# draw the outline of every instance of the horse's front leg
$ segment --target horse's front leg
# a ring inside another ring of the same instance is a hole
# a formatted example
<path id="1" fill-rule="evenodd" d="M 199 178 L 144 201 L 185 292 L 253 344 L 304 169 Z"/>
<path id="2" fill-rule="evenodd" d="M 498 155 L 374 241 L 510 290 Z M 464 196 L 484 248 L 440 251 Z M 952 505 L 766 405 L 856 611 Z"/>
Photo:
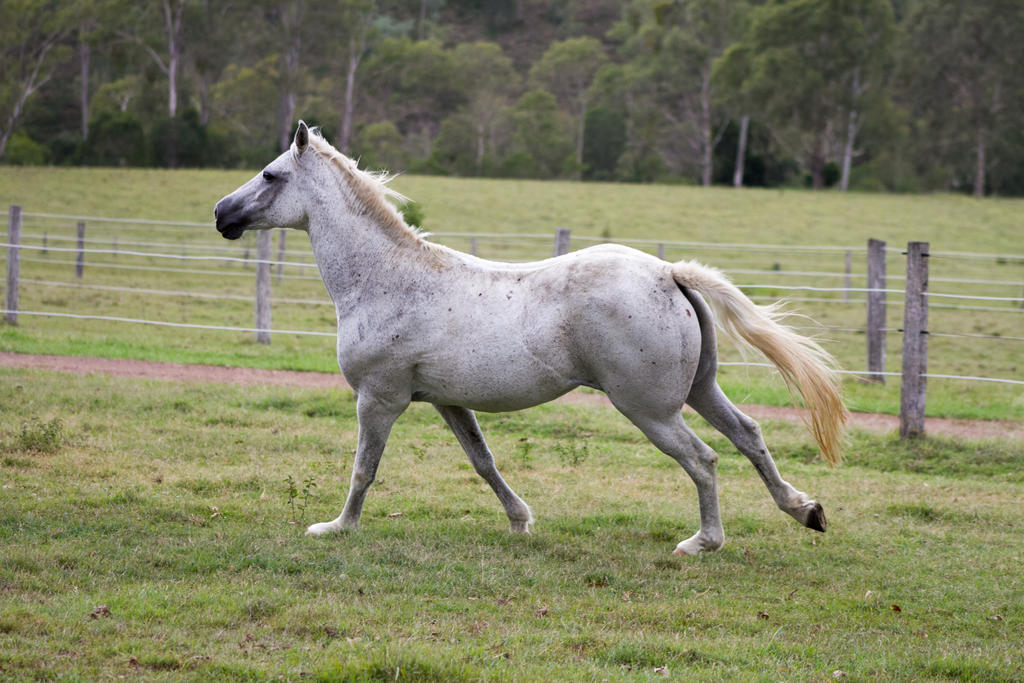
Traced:
<path id="1" fill-rule="evenodd" d="M 307 528 L 307 535 L 319 535 L 334 531 L 357 528 L 367 491 L 375 478 L 380 459 L 392 427 L 395 421 L 408 405 L 408 401 L 383 400 L 373 398 L 368 391 L 360 391 L 357 401 L 358 440 L 349 493 L 342 512 L 339 517 L 330 522 L 313 524 Z"/>
<path id="2" fill-rule="evenodd" d="M 475 470 L 491 487 L 505 508 L 513 532 L 529 533 L 529 528 L 533 521 L 529 506 L 519 498 L 503 479 L 496 468 L 493 456 L 488 447 L 481 432 L 474 413 L 467 409 L 459 407 L 434 405 L 438 410 L 462 446 Z"/>

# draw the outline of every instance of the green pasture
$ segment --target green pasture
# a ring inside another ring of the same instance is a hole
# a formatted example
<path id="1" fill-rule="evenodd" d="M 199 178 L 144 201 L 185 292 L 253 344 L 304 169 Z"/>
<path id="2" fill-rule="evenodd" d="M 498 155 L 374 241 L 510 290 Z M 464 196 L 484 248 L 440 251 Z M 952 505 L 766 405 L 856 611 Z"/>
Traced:
<path id="1" fill-rule="evenodd" d="M 517 414 L 480 416 L 504 476 L 532 507 L 537 521 L 532 537 L 510 535 L 500 506 L 430 407 L 415 404 L 397 424 L 357 532 L 318 539 L 301 535 L 306 524 L 335 517 L 344 498 L 355 440 L 354 402 L 346 391 L 169 383 L 0 369 L 0 678 L 7 680 L 460 680 L 853 680 L 1009 681 L 1024 678 L 1022 553 L 1024 456 L 1018 443 L 928 440 L 902 444 L 887 436 L 854 432 L 845 464 L 831 472 L 821 462 L 802 428 L 768 421 L 763 428 L 784 476 L 824 504 L 830 524 L 828 534 L 812 533 L 776 509 L 751 466 L 698 419 L 696 431 L 719 451 L 726 546 L 717 553 L 689 558 L 669 554 L 698 525 L 695 491 L 683 472 L 611 409 L 554 403 Z"/>
<path id="2" fill-rule="evenodd" d="M 865 250 L 869 236 L 888 241 L 888 288 L 902 290 L 903 259 L 899 252 L 909 239 L 931 242 L 931 292 L 1003 298 L 1007 301 L 933 298 L 929 324 L 929 373 L 1019 379 L 1024 362 L 1024 257 L 1024 201 L 943 195 L 921 196 L 585 183 L 484 180 L 402 176 L 393 184 L 422 204 L 433 239 L 466 251 L 473 248 L 467 233 L 488 233 L 474 244 L 481 257 L 518 260 L 550 256 L 556 226 L 572 228 L 574 250 L 604 239 L 620 240 L 656 254 L 659 242 L 698 242 L 714 244 L 663 246 L 666 259 L 694 258 L 722 268 L 758 302 L 789 297 L 792 309 L 811 318 L 794 323 L 823 339 L 845 369 L 860 370 L 866 365 L 864 294 L 859 292 L 787 290 L 784 285 L 842 290 L 847 247 L 852 255 L 852 288 L 865 287 Z M 241 328 L 253 327 L 253 269 L 224 259 L 202 261 L 95 253 L 86 255 L 83 279 L 74 278 L 74 253 L 58 251 L 75 245 L 75 221 L 26 215 L 23 244 L 47 249 L 22 251 L 20 309 Z M 18 327 L 0 326 L 0 350 L 135 358 L 335 372 L 333 338 L 275 333 L 271 346 L 256 345 L 250 333 L 22 315 Z M 51 213 L 209 223 L 215 201 L 250 177 L 243 172 L 0 167 L 0 206 L 18 203 L 30 214 Z M 87 248 L 188 256 L 255 257 L 254 237 L 227 243 L 210 227 L 126 224 L 89 220 L 86 229 Z M 1024 419 L 1024 392 L 1014 385 L 935 379 L 929 381 L 928 415 L 971 418 Z M 334 332 L 334 314 L 315 269 L 288 265 L 273 286 L 273 327 L 278 330 Z M 736 401 L 778 404 L 789 400 L 774 374 L 757 368 L 731 367 L 722 370 L 722 380 Z M 885 386 L 865 385 L 848 376 L 845 386 L 852 409 L 893 413 L 899 409 L 898 377 Z M 902 294 L 888 294 L 887 371 L 900 371 Z M 289 233 L 285 259 L 290 262 L 311 262 L 308 242 L 302 233 Z M 826 251 L 715 244 L 827 246 Z M 734 349 L 723 343 L 723 360 L 743 360 Z M 509 234 L 538 235 L 531 238 L 502 238 Z M 965 257 L 963 251 L 990 257 Z"/>

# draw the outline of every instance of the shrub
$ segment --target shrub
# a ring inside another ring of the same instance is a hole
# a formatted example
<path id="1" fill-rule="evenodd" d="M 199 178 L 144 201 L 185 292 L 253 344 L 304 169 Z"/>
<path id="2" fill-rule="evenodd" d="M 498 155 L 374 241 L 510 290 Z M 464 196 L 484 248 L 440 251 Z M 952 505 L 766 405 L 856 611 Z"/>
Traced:
<path id="1" fill-rule="evenodd" d="M 410 200 L 400 206 L 399 210 L 407 224 L 414 227 L 422 227 L 423 221 L 425 217 L 423 212 L 422 205 L 414 201 Z"/>
<path id="2" fill-rule="evenodd" d="M 72 165 L 80 163 L 80 159 L 84 145 L 84 141 L 78 132 L 62 131 L 48 140 L 49 162 L 55 165 Z"/>
<path id="3" fill-rule="evenodd" d="M 151 157 L 154 165 L 172 168 L 183 167 L 199 167 L 203 165 L 207 151 L 206 141 L 206 132 L 199 121 L 198 113 L 194 109 L 190 109 L 172 118 L 164 118 L 155 125 L 151 134 Z"/>
<path id="4" fill-rule="evenodd" d="M 14 133 L 9 140 L 4 158 L 4 162 L 14 165 L 45 165 L 48 156 L 46 147 L 36 142 L 23 133 Z"/>
<path id="5" fill-rule="evenodd" d="M 143 166 L 146 162 L 146 139 L 142 125 L 135 117 L 127 113 L 104 112 L 91 122 L 89 138 L 83 142 L 80 157 L 82 163 L 99 166 Z"/>
<path id="6" fill-rule="evenodd" d="M 404 168 L 406 164 L 406 158 L 402 148 L 402 136 L 393 122 L 386 120 L 366 125 L 359 133 L 353 145 L 356 157 L 360 159 L 360 166 L 367 168 L 380 168 L 393 169 Z"/>
<path id="7" fill-rule="evenodd" d="M 626 127 L 624 118 L 619 114 L 604 107 L 596 107 L 588 111 L 586 117 L 583 156 L 584 178 L 591 180 L 614 180 L 617 163 L 626 148 Z"/>

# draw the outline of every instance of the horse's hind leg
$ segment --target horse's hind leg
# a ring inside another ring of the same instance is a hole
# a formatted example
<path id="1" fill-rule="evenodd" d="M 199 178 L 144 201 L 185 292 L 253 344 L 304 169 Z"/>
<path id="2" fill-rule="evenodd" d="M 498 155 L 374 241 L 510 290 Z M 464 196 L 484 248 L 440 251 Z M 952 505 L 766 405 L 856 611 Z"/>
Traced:
<path id="1" fill-rule="evenodd" d="M 664 418 L 658 419 L 651 418 L 639 411 L 626 411 L 619 409 L 650 439 L 653 444 L 680 464 L 693 480 L 697 490 L 700 514 L 700 529 L 696 534 L 678 544 L 674 554 L 694 555 L 702 551 L 712 551 L 721 547 L 724 542 L 724 534 L 719 509 L 716 472 L 718 455 L 698 437 L 686 423 L 679 412 L 675 412 Z"/>
<path id="2" fill-rule="evenodd" d="M 725 435 L 752 463 L 771 494 L 778 507 L 809 528 L 824 532 L 826 527 L 825 515 L 820 505 L 782 479 L 765 443 L 758 423 L 740 411 L 725 395 L 712 377 L 691 388 L 687 402 L 714 427 Z"/>
<path id="3" fill-rule="evenodd" d="M 485 441 L 473 412 L 462 407 L 435 405 L 465 451 L 474 469 L 491 487 L 505 508 L 513 532 L 529 533 L 529 526 L 533 522 L 530 509 L 512 490 L 497 471 L 492 454 Z"/>

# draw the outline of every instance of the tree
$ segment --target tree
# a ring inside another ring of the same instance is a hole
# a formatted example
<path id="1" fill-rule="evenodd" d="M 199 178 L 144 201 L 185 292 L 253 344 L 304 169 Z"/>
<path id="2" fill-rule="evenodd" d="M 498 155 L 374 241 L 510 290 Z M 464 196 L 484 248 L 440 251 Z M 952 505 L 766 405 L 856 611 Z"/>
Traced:
<path id="1" fill-rule="evenodd" d="M 69 32 L 69 25 L 58 3 L 45 0 L 6 0 L 0 4 L 0 159 L 4 156 L 8 143 L 24 112 L 26 102 L 52 78 L 56 66 L 67 57 L 68 52 L 61 42 Z"/>
<path id="2" fill-rule="evenodd" d="M 280 56 L 278 69 L 279 87 L 279 101 L 277 122 L 278 144 L 280 152 L 290 148 L 292 137 L 291 132 L 296 109 L 297 91 L 300 85 L 301 71 L 301 60 L 304 44 L 304 28 L 309 26 L 314 22 L 308 22 L 306 15 L 306 3 L 302 0 L 280 0 L 272 10 L 273 24 L 280 30 L 282 49 Z"/>
<path id="3" fill-rule="evenodd" d="M 567 162 L 572 160 L 572 148 L 571 126 L 558 106 L 555 96 L 544 90 L 538 89 L 526 92 L 519 99 L 509 113 L 513 132 L 509 151 L 502 165 L 502 175 L 517 177 L 551 178 L 560 176 Z"/>
<path id="4" fill-rule="evenodd" d="M 987 171 L 992 162 L 991 150 L 997 137 L 1005 137 L 1005 130 L 1019 127 L 1017 115 L 1024 90 L 1024 79 L 1020 68 L 1024 55 L 1020 36 L 1024 28 L 1024 6 L 1012 0 L 978 0 L 974 2 L 946 2 L 938 0 L 921 0 L 912 10 L 906 21 L 909 32 L 907 48 L 902 56 L 902 71 L 909 105 L 917 116 L 926 138 L 933 141 L 928 157 L 948 158 L 958 167 L 973 167 L 973 179 L 968 183 L 979 198 L 985 193 Z M 966 161 L 972 155 L 973 164 Z"/>
<path id="5" fill-rule="evenodd" d="M 740 33 L 747 5 L 735 0 L 633 0 L 623 11 L 621 19 L 608 34 L 611 40 L 621 43 L 620 54 L 628 59 L 630 83 L 630 107 L 637 114 L 645 108 L 649 128 L 654 125 L 663 141 L 657 144 L 661 156 L 672 169 L 683 174 L 693 173 L 705 185 L 710 185 L 713 177 L 713 151 L 724 127 L 724 110 L 715 94 L 718 83 L 712 80 L 714 62 Z"/>
<path id="6" fill-rule="evenodd" d="M 80 73 L 79 91 L 81 136 L 84 141 L 88 138 L 89 128 L 89 110 L 90 92 L 89 81 L 91 65 L 92 42 L 96 27 L 95 21 L 82 17 L 78 25 L 78 53 Z"/>
<path id="7" fill-rule="evenodd" d="M 240 137 L 240 149 L 250 150 L 251 157 L 243 154 L 243 161 L 254 164 L 279 151 L 277 110 L 267 105 L 278 99 L 277 55 L 271 55 L 248 66 L 230 65 L 223 72 L 220 79 L 211 89 L 211 104 L 213 116 L 235 135 Z"/>
<path id="8" fill-rule="evenodd" d="M 137 3 L 114 0 L 108 10 L 109 14 L 121 14 L 123 23 L 118 33 L 124 39 L 139 45 L 168 78 L 168 116 L 173 118 L 178 111 L 179 79 L 185 49 L 185 11 L 190 0 L 162 0 Z"/>
<path id="9" fill-rule="evenodd" d="M 601 45 L 596 39 L 589 37 L 569 39 L 551 44 L 537 63 L 531 68 L 530 77 L 533 82 L 546 87 L 565 103 L 576 123 L 575 157 L 576 167 L 575 178 L 580 179 L 582 175 L 585 126 L 589 99 L 588 91 L 596 73 L 607 58 Z"/>
<path id="10" fill-rule="evenodd" d="M 459 44 L 454 50 L 453 58 L 469 99 L 464 112 L 472 122 L 476 140 L 474 162 L 476 175 L 482 175 L 484 157 L 489 147 L 494 148 L 494 130 L 501 114 L 507 106 L 512 92 L 518 88 L 519 78 L 513 67 L 511 60 L 504 55 L 500 47 L 493 43 L 480 42 Z"/>
<path id="11" fill-rule="evenodd" d="M 338 146 L 344 152 L 348 152 L 354 117 L 356 72 L 367 50 L 376 6 L 375 0 L 348 0 L 340 5 L 338 10 L 341 14 L 339 23 L 344 32 L 344 37 L 338 42 L 347 48 L 344 56 L 345 72 L 345 84 L 339 129 Z"/>
<path id="12" fill-rule="evenodd" d="M 386 111 L 406 140 L 415 150 L 412 156 L 427 160 L 432 154 L 433 142 L 440 130 L 442 121 L 466 103 L 466 92 L 456 65 L 452 50 L 447 50 L 439 40 L 415 41 L 403 37 L 381 39 L 366 60 L 363 78 L 374 83 L 374 88 L 364 90 L 364 107 L 371 111 Z"/>
<path id="13" fill-rule="evenodd" d="M 696 146 L 700 154 L 701 184 L 707 186 L 711 185 L 713 173 L 712 163 L 715 144 L 713 129 L 722 122 L 713 113 L 712 70 L 713 64 L 737 35 L 745 4 L 734 0 L 675 0 L 655 7 L 655 18 L 663 33 L 661 37 L 663 48 L 670 60 L 659 65 L 666 78 L 683 85 L 689 92 L 679 96 L 682 113 L 695 122 L 698 133 Z"/>
<path id="14" fill-rule="evenodd" d="M 825 167 L 830 149 L 837 138 L 844 138 L 847 152 L 851 154 L 866 96 L 879 83 L 893 34 L 891 5 L 887 0 L 788 0 L 755 9 L 747 35 L 727 50 L 719 69 L 732 80 L 731 87 L 762 104 L 763 116 L 779 140 L 805 157 L 811 172 L 813 188 L 825 187 Z"/>
<path id="15" fill-rule="evenodd" d="M 212 88 L 229 64 L 243 53 L 246 44 L 225 44 L 219 37 L 234 31 L 241 34 L 252 29 L 252 18 L 237 10 L 231 0 L 206 0 L 189 8 L 190 16 L 186 18 L 189 30 L 186 36 L 188 43 L 186 57 L 187 70 L 195 86 L 200 124 L 205 127 L 209 125 L 212 112 Z"/>

